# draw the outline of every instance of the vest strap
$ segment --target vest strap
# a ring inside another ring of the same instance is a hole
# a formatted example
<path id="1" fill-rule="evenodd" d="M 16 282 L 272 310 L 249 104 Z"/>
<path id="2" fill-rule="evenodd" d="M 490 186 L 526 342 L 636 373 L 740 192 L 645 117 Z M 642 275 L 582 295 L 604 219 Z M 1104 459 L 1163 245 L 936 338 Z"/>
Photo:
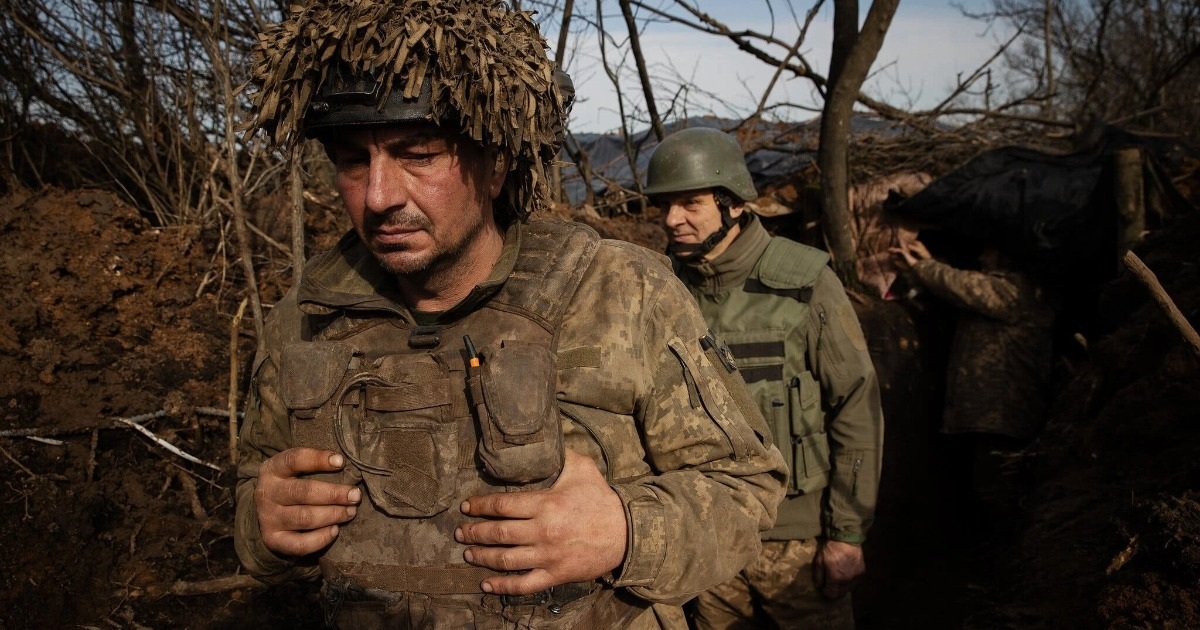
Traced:
<path id="1" fill-rule="evenodd" d="M 338 563 L 322 558 L 319 562 L 327 579 L 347 578 L 361 588 L 397 592 L 411 592 L 431 595 L 482 594 L 481 583 L 486 578 L 505 574 L 484 567 L 466 566 L 428 566 L 406 567 L 368 563 Z"/>

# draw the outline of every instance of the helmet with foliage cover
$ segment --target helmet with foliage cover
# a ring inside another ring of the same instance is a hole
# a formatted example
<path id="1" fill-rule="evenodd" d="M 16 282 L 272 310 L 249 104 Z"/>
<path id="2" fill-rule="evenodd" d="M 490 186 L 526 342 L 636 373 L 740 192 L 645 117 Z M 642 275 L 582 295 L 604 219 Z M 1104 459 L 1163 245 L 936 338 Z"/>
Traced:
<path id="1" fill-rule="evenodd" d="M 425 120 L 457 131 L 482 145 L 497 147 L 510 156 L 510 173 L 500 200 L 514 218 L 522 218 L 549 205 L 550 195 L 546 170 L 561 146 L 573 90 L 568 77 L 547 57 L 545 42 L 529 12 L 514 11 L 502 0 L 316 0 L 291 6 L 287 20 L 267 27 L 255 44 L 249 82 L 255 89 L 249 94 L 256 114 L 247 127 L 247 136 L 261 129 L 275 145 L 293 152 L 305 137 L 318 137 L 338 127 Z"/>
<path id="2" fill-rule="evenodd" d="M 758 196 L 751 176 L 746 166 L 742 149 L 736 140 L 726 133 L 717 129 L 697 127 L 680 130 L 667 137 L 655 148 L 648 166 L 645 194 L 652 195 L 712 188 L 723 188 L 745 202 L 753 202 Z"/>

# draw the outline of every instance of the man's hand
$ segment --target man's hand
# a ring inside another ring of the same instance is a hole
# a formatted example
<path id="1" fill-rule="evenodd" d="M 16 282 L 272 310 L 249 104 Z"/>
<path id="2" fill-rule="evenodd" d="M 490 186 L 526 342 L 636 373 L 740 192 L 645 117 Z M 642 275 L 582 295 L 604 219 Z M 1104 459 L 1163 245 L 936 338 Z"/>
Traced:
<path id="1" fill-rule="evenodd" d="M 931 258 L 931 254 L 922 242 L 915 239 L 907 243 L 902 243 L 900 247 L 889 248 L 889 251 L 900 258 L 903 261 L 902 268 L 909 269 L 918 262 Z"/>
<path id="2" fill-rule="evenodd" d="M 830 599 L 836 599 L 849 592 L 855 579 L 866 571 L 865 563 L 861 546 L 830 540 L 823 540 L 814 560 L 815 583 L 824 596 Z"/>
<path id="3" fill-rule="evenodd" d="M 460 507 L 465 515 L 489 520 L 466 524 L 454 531 L 457 542 L 470 545 L 463 556 L 469 563 L 501 571 L 528 571 L 522 574 L 486 579 L 482 585 L 484 592 L 513 595 L 531 594 L 559 584 L 592 580 L 619 566 L 624 558 L 627 541 L 626 518 L 621 499 L 609 486 L 592 460 L 567 449 L 563 470 L 553 486 L 544 490 L 492 494 L 468 498 Z"/>
<path id="4" fill-rule="evenodd" d="M 255 502 L 262 539 L 266 547 L 275 553 L 287 556 L 302 556 L 316 552 L 328 546 L 338 535 L 338 524 L 351 520 L 356 514 L 356 505 L 361 501 L 361 490 L 352 486 L 301 478 L 303 474 L 340 471 L 344 465 L 344 457 L 336 452 L 306 448 L 292 448 L 276 454 L 261 465 L 255 492 Z"/>

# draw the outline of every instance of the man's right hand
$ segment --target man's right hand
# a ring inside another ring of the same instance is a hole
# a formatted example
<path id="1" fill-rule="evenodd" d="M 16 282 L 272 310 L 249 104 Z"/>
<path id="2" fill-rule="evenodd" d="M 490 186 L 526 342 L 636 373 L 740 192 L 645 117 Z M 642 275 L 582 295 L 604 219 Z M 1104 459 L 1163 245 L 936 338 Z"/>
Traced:
<path id="1" fill-rule="evenodd" d="M 276 454 L 261 464 L 255 492 L 255 501 L 262 542 L 272 551 L 283 556 L 303 556 L 319 551 L 335 541 L 339 531 L 338 524 L 350 521 L 355 515 L 363 493 L 357 487 L 302 478 L 304 474 L 334 472 L 341 470 L 345 463 L 342 455 L 331 451 L 306 448 L 292 448 Z"/>

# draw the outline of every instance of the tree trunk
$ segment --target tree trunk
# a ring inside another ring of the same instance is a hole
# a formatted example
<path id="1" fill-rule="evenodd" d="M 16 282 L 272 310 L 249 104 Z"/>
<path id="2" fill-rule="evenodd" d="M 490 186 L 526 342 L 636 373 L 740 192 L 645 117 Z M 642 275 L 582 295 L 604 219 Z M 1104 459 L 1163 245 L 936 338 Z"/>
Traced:
<path id="1" fill-rule="evenodd" d="M 556 44 L 555 61 L 556 65 L 565 72 L 566 42 L 572 17 L 574 0 L 565 0 L 558 38 Z M 570 204 L 564 189 L 562 177 L 562 166 L 556 161 L 552 166 L 551 178 L 554 197 L 557 201 Z"/>
<path id="2" fill-rule="evenodd" d="M 830 82 L 821 122 L 818 162 L 821 184 L 822 220 L 835 271 L 847 287 L 860 288 L 861 283 L 858 277 L 856 247 L 851 225 L 848 193 L 850 125 L 859 91 L 883 42 L 900 0 L 875 0 L 872 4 L 861 32 L 853 33 L 854 43 L 848 47 L 834 82 Z M 835 26 L 853 23 L 844 16 L 849 13 L 857 17 L 857 0 L 835 0 Z M 835 31 L 834 51 L 843 45 L 848 32 Z"/>

